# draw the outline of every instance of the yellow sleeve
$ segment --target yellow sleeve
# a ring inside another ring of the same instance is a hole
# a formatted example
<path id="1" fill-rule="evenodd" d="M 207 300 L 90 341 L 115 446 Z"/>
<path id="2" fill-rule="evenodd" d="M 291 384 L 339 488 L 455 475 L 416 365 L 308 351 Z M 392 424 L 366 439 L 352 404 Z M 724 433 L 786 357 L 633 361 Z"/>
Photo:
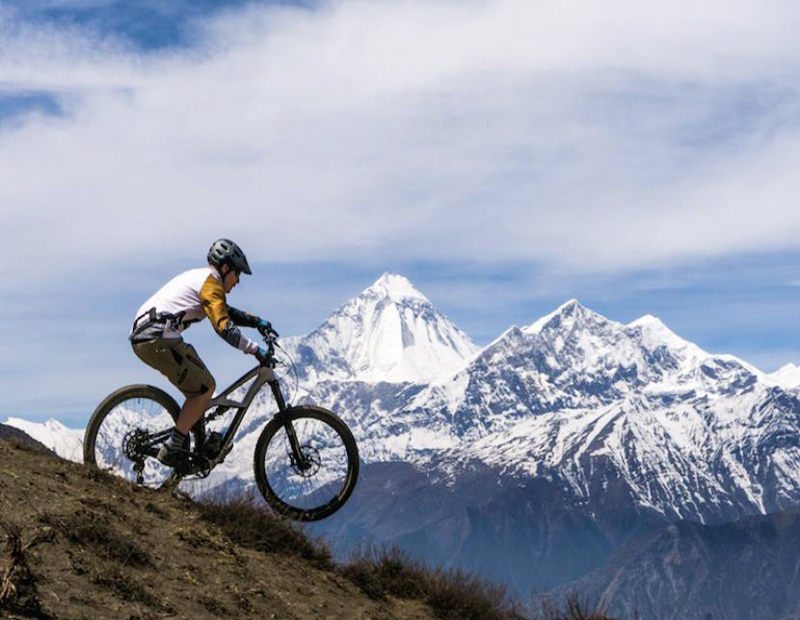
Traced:
<path id="1" fill-rule="evenodd" d="M 246 353 L 255 353 L 258 349 L 258 344 L 242 334 L 231 319 L 230 310 L 227 304 L 225 291 L 220 281 L 216 279 L 213 275 L 209 275 L 200 290 L 201 303 L 217 334 L 232 346 L 241 350 Z"/>
<path id="2" fill-rule="evenodd" d="M 209 318 L 215 331 L 220 335 L 224 334 L 229 324 L 230 320 L 226 298 L 226 295 L 221 282 L 210 274 L 200 289 L 200 296 L 202 304 L 206 314 Z"/>

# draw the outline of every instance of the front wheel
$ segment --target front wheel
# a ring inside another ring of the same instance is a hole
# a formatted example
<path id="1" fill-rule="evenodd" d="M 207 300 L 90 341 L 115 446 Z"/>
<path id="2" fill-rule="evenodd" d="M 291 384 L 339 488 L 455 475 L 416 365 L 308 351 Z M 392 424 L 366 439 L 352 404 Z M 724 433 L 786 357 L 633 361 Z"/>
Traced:
<path id="1" fill-rule="evenodd" d="M 345 503 L 354 489 L 358 478 L 359 458 L 355 440 L 349 428 L 332 412 L 313 406 L 302 406 L 288 409 L 274 418 L 263 431 L 257 443 L 254 458 L 255 477 L 260 491 L 266 500 L 276 512 L 298 521 L 316 521 L 331 515 Z"/>
<path id="2" fill-rule="evenodd" d="M 160 487 L 170 476 L 173 470 L 164 466 L 154 458 L 162 444 L 169 436 L 180 411 L 177 402 L 163 390 L 147 385 L 132 385 L 120 389 L 110 395 L 97 407 L 88 424 L 84 440 L 84 462 L 119 476 L 129 481 L 155 488 Z"/>

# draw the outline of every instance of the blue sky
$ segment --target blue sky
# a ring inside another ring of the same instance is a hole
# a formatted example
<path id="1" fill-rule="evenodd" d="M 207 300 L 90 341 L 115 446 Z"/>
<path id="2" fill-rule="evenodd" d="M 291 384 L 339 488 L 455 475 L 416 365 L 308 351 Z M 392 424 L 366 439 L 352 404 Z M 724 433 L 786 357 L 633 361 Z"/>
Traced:
<path id="1" fill-rule="evenodd" d="M 513 0 L 343 0 L 336 2 L 118 2 L 98 0 L 0 2 L 0 231 L 10 264 L 3 279 L 0 326 L 0 417 L 57 418 L 81 427 L 98 400 L 121 383 L 158 380 L 131 355 L 125 337 L 134 310 L 163 282 L 183 269 L 201 265 L 209 242 L 222 235 L 241 243 L 256 271 L 233 295 L 230 303 L 266 315 L 287 335 L 307 332 L 387 270 L 404 274 L 478 343 L 487 343 L 512 324 L 527 325 L 571 297 L 621 323 L 650 312 L 708 351 L 733 353 L 768 372 L 800 359 L 800 243 L 800 179 L 800 53 L 795 42 L 800 16 L 783 2 L 678 2 L 656 8 L 629 1 L 556 3 Z M 188 333 L 223 385 L 248 367 L 248 362 L 201 325 Z"/>

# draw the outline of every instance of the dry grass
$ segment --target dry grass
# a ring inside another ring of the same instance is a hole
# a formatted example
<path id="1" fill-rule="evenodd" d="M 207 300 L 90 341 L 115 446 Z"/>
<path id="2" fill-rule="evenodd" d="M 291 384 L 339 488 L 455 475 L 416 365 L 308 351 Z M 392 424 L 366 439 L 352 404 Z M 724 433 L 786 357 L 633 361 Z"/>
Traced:
<path id="1" fill-rule="evenodd" d="M 419 578 L 399 556 L 385 558 L 380 581 L 393 583 L 389 588 L 410 600 L 372 601 L 339 573 L 325 544 L 291 523 L 275 516 L 261 503 L 245 496 L 226 501 L 197 503 L 171 494 L 136 488 L 95 469 L 46 458 L 0 441 L 0 455 L 5 471 L 0 478 L 0 617 L 193 617 L 360 617 L 365 618 L 430 617 L 430 611 L 421 601 L 429 600 L 443 610 L 448 597 L 459 596 L 457 588 L 420 588 Z"/>
<path id="2" fill-rule="evenodd" d="M 135 542 L 130 536 L 123 533 L 112 525 L 112 520 L 104 515 L 82 509 L 74 514 L 57 516 L 45 513 L 41 518 L 42 522 L 52 527 L 68 540 L 92 551 L 98 556 L 132 568 L 141 568 L 152 567 L 154 563 L 151 554 Z"/>
<path id="3" fill-rule="evenodd" d="M 202 519 L 217 526 L 227 538 L 238 545 L 261 552 L 300 557 L 309 561 L 318 568 L 333 568 L 331 555 L 324 541 L 311 539 L 298 527 L 291 522 L 276 515 L 261 504 L 251 495 L 239 495 L 231 498 L 211 498 L 198 503 L 197 507 Z"/>
<path id="4" fill-rule="evenodd" d="M 37 442 L 34 443 L 33 440 L 14 437 L 6 439 L 6 440 L 14 449 L 43 455 L 57 460 L 58 456 L 53 452 Z"/>
<path id="5" fill-rule="evenodd" d="M 222 533 L 235 544 L 261 552 L 300 557 L 310 561 L 319 568 L 338 571 L 372 599 L 384 600 L 388 597 L 419 600 L 428 604 L 437 617 L 447 620 L 523 620 L 528 617 L 537 620 L 607 620 L 604 610 L 579 599 L 575 593 L 564 602 L 564 609 L 543 598 L 539 599 L 536 613 L 525 613 L 522 605 L 510 596 L 505 586 L 461 570 L 446 570 L 430 567 L 397 548 L 366 546 L 353 553 L 348 561 L 339 567 L 333 563 L 329 549 L 321 539 L 312 539 L 299 527 L 272 512 L 251 495 L 209 498 L 197 504 L 202 519 L 217 526 Z M 220 613 L 212 601 L 208 601 L 207 610 L 216 616 Z"/>
<path id="6" fill-rule="evenodd" d="M 587 597 L 581 598 L 577 592 L 573 591 L 567 598 L 562 609 L 560 604 L 545 596 L 536 597 L 533 604 L 534 610 L 530 617 L 534 620 L 613 620 L 612 616 L 607 615 L 607 606 L 601 602 L 593 602 Z"/>
<path id="7" fill-rule="evenodd" d="M 521 619 L 525 617 L 519 604 L 510 597 L 505 586 L 460 570 L 446 570 L 429 567 L 422 562 L 413 559 L 395 547 L 383 548 L 365 547 L 353 554 L 348 563 L 339 570 L 372 598 L 384 598 L 389 595 L 401 598 L 412 598 L 426 601 L 438 617 L 445 619 L 482 620 L 492 620 Z"/>
<path id="8" fill-rule="evenodd" d="M 116 593 L 121 599 L 134 603 L 140 603 L 150 608 L 157 609 L 166 614 L 174 614 L 175 610 L 169 603 L 161 600 L 149 590 L 142 581 L 125 572 L 118 567 L 95 572 L 91 578 L 91 582 L 109 591 Z"/>

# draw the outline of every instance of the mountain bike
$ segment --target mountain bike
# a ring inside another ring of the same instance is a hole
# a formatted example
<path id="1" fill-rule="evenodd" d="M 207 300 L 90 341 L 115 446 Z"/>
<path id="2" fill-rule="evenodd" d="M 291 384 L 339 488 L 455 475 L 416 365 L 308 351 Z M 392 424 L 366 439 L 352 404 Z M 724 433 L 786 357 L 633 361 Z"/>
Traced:
<path id="1" fill-rule="evenodd" d="M 175 488 L 180 481 L 206 478 L 212 470 L 223 462 L 233 447 L 233 440 L 250 406 L 264 385 L 269 385 L 278 410 L 260 434 L 254 451 L 254 470 L 257 487 L 271 508 L 278 513 L 299 521 L 316 521 L 331 515 L 345 503 L 355 488 L 359 470 L 359 456 L 355 439 L 346 424 L 332 412 L 317 406 L 287 406 L 275 370 L 279 363 L 275 358 L 276 334 L 267 332 L 264 336 L 268 354 L 265 360 L 245 374 L 212 400 L 204 416 L 193 428 L 184 445 L 186 463 L 174 469 L 162 465 L 156 458 L 161 446 L 169 437 L 180 410 L 178 403 L 163 390 L 150 385 L 130 385 L 117 390 L 104 399 L 93 413 L 86 430 L 84 442 L 84 461 L 140 485 L 156 488 Z M 209 424 L 232 410 L 236 412 L 224 432 L 208 432 Z M 234 398 L 236 391 L 244 393 L 239 401 Z"/>

